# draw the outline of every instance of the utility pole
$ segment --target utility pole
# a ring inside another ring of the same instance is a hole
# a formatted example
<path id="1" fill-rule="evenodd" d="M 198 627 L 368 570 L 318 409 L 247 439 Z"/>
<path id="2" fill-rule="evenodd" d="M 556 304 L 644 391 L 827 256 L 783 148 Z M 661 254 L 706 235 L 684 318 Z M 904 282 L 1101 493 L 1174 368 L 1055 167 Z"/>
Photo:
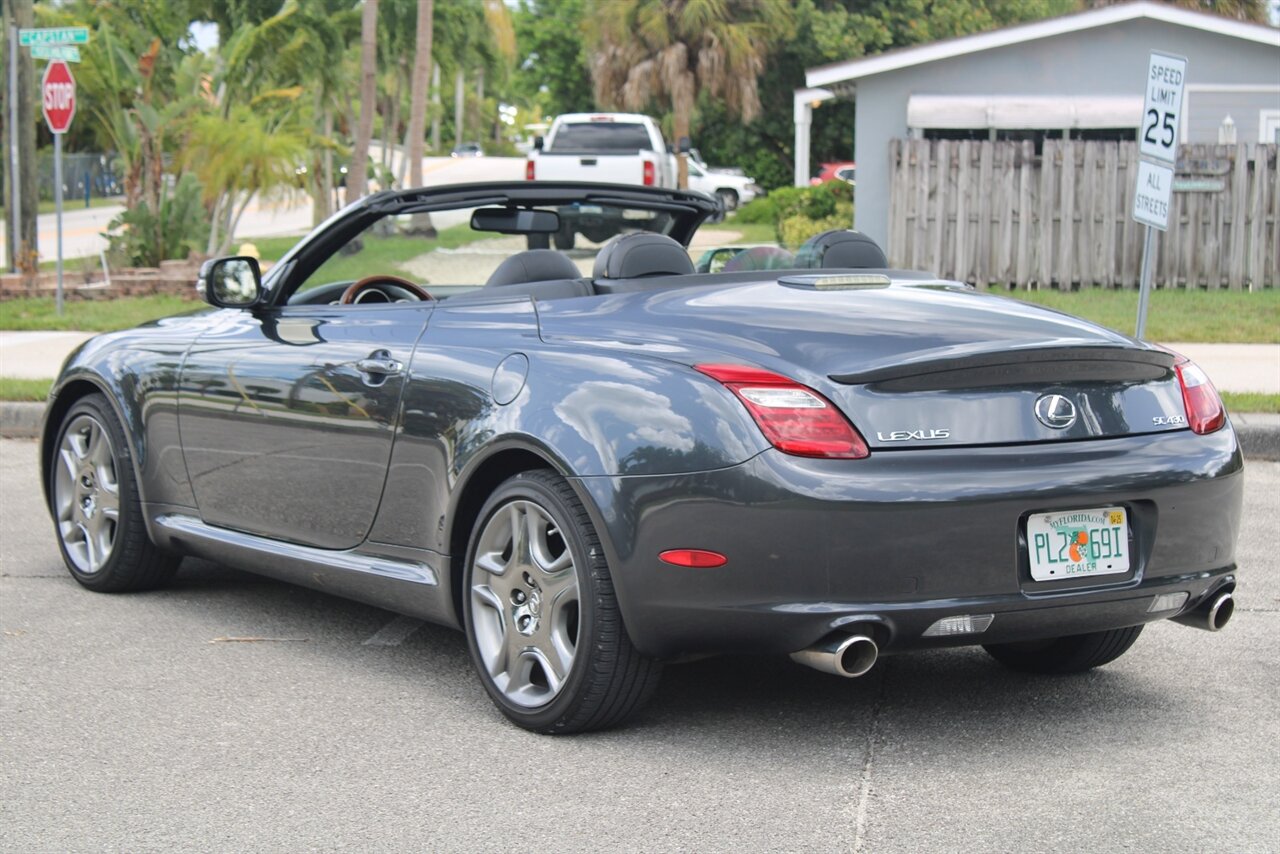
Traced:
<path id="1" fill-rule="evenodd" d="M 35 81 L 34 62 L 27 51 L 18 49 L 16 58 L 17 120 L 11 132 L 17 137 L 18 166 L 15 178 L 20 192 L 17 238 L 11 257 L 16 258 L 18 270 L 34 272 L 38 266 L 38 196 L 36 146 L 37 116 L 34 100 Z M 11 0 L 15 23 L 18 28 L 30 28 L 34 26 L 33 0 Z"/>

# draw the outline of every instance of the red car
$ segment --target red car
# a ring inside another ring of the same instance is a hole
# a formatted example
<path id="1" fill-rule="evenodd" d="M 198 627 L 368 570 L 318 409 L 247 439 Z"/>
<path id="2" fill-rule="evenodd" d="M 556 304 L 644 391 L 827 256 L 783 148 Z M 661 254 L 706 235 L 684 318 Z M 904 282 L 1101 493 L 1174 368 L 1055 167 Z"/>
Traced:
<path id="1" fill-rule="evenodd" d="M 852 185 L 855 184 L 856 164 L 851 161 L 821 163 L 821 168 L 809 183 L 815 186 L 832 180 L 842 180 Z"/>

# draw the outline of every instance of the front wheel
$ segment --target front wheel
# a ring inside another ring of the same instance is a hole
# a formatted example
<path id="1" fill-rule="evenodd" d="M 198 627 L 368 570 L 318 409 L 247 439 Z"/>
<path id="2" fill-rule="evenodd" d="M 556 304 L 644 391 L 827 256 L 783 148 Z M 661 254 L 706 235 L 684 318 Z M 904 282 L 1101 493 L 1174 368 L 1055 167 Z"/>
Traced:
<path id="1" fill-rule="evenodd" d="M 1080 672 L 1110 663 L 1125 653 L 1137 639 L 1143 628 L 1142 624 L 1130 627 L 1037 641 L 984 645 L 984 649 L 999 662 L 1012 669 L 1030 673 L 1056 674 Z"/>
<path id="2" fill-rule="evenodd" d="M 563 734 L 603 729 L 620 724 L 648 699 L 660 678 L 661 664 L 636 652 L 622 622 L 605 556 L 585 509 L 567 482 L 550 471 L 537 470 L 519 474 L 505 481 L 485 503 L 470 540 L 464 580 L 464 622 L 472 660 L 491 699 L 509 720 L 533 732 Z"/>
<path id="3" fill-rule="evenodd" d="M 167 583 L 175 572 L 180 558 L 159 549 L 151 543 L 146 530 L 126 437 L 107 399 L 98 393 L 83 398 L 69 410 L 62 423 L 50 468 L 52 506 L 60 550 L 71 575 L 84 587 L 101 592 L 123 592 L 150 589 Z"/>

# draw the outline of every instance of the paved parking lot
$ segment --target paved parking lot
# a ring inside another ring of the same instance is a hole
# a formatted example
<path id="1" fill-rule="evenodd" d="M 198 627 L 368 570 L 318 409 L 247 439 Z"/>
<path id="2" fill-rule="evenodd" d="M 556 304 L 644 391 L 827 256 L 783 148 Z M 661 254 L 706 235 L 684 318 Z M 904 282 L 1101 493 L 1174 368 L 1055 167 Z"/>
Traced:
<path id="1" fill-rule="evenodd" d="M 1216 636 L 1165 622 L 1149 627 L 1131 653 L 1106 669 L 1071 678 L 1032 678 L 1005 672 L 979 651 L 957 650 L 884 659 L 867 678 L 844 681 L 778 659 L 725 658 L 672 667 L 649 710 L 626 730 L 573 738 L 540 737 L 512 728 L 493 710 L 470 670 L 462 635 L 204 562 L 189 561 L 169 591 L 129 596 L 94 595 L 77 587 L 63 570 L 38 493 L 34 441 L 0 441 L 0 850 L 18 852 L 111 850 L 292 851 L 316 850 L 749 851 L 1276 851 L 1280 842 L 1280 462 L 1249 465 L 1237 618 Z"/>

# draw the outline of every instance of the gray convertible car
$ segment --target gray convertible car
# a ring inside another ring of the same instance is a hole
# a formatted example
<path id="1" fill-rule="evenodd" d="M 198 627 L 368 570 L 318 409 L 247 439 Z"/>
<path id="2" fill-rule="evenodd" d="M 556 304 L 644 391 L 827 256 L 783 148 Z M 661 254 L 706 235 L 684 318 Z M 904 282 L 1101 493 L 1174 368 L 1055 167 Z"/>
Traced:
<path id="1" fill-rule="evenodd" d="M 69 358 L 51 394 L 41 449 L 46 496 L 69 572 L 91 591 L 134 591 L 167 583 L 183 555 L 198 556 L 463 629 L 482 685 L 504 715 L 526 729 L 561 734 L 618 725 L 653 693 L 663 662 L 716 653 L 789 654 L 799 662 L 847 678 L 867 673 L 879 655 L 940 646 L 980 645 L 1005 666 L 1033 672 L 1077 672 L 1113 661 L 1134 643 L 1146 622 L 1168 619 L 1215 631 L 1230 619 L 1243 474 L 1240 447 L 1218 396 L 1202 370 L 1178 355 L 1081 320 L 888 265 L 879 247 L 858 232 L 831 231 L 811 239 L 787 266 L 696 274 L 687 246 L 718 205 L 699 193 L 617 186 L 534 183 L 473 185 L 373 194 L 333 216 L 263 275 L 252 257 L 207 262 L 198 285 L 211 308 L 91 340 Z M 618 235 L 568 254 L 544 248 L 566 212 L 622 224 Z"/>

